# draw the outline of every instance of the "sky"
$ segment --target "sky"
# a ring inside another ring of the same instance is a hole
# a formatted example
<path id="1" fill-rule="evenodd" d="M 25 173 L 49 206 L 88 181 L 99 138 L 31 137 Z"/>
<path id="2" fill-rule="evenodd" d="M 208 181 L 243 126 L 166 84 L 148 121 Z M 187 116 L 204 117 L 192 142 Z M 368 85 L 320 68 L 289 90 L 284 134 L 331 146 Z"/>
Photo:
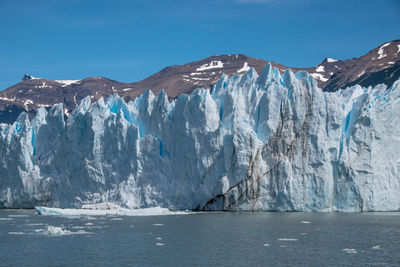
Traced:
<path id="1" fill-rule="evenodd" d="M 56 79 L 81 79 L 92 76 L 101 76 L 123 82 L 132 82 L 141 80 L 170 65 L 179 65 L 220 54 L 245 54 L 251 57 L 260 58 L 293 67 L 308 67 L 317 65 L 326 57 L 345 59 L 361 56 L 385 42 L 400 38 L 400 1 L 395 0 L 192 0 L 19 0 L 0 0 L 0 91 L 20 82 L 25 72 L 41 78 Z"/>

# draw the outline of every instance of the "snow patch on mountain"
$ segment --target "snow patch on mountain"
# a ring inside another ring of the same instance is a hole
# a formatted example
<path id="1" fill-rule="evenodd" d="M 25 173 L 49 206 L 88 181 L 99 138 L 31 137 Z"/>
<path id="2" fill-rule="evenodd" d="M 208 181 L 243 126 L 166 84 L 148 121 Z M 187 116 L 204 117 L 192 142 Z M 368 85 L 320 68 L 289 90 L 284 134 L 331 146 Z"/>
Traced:
<path id="1" fill-rule="evenodd" d="M 377 59 L 381 59 L 387 56 L 388 55 L 384 54 L 384 48 L 390 45 L 390 43 L 385 43 L 387 44 L 383 44 L 379 49 L 378 52 L 377 52 L 379 56 L 378 57 Z"/>
<path id="2" fill-rule="evenodd" d="M 328 81 L 328 79 L 323 76 L 325 75 L 318 73 L 311 73 L 313 74 L 309 74 L 314 78 L 320 80 L 324 82 Z"/>
<path id="3" fill-rule="evenodd" d="M 62 84 L 62 86 L 65 86 L 80 82 L 80 80 L 54 80 L 57 82 Z"/>
<path id="4" fill-rule="evenodd" d="M 212 69 L 219 68 L 223 68 L 224 64 L 223 62 L 218 60 L 219 61 L 211 61 L 211 62 L 207 64 L 203 64 L 203 65 L 196 69 L 196 71 L 202 71 Z"/>
<path id="5" fill-rule="evenodd" d="M 250 67 L 246 61 L 241 69 L 240 67 L 240 69 L 236 72 L 239 73 L 245 72 L 250 70 Z"/>
<path id="6" fill-rule="evenodd" d="M 330 63 L 337 62 L 338 60 L 330 58 L 327 58 L 327 62 Z"/>

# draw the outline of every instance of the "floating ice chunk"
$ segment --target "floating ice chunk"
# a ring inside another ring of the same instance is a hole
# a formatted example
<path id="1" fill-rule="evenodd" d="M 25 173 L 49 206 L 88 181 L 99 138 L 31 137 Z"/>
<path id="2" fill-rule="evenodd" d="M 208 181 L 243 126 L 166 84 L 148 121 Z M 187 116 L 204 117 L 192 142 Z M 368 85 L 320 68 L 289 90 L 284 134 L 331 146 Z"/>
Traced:
<path id="1" fill-rule="evenodd" d="M 264 243 L 263 246 L 266 247 L 271 246 L 267 243 Z"/>
<path id="2" fill-rule="evenodd" d="M 278 238 L 278 241 L 298 241 L 298 239 L 292 238 Z"/>
<path id="3" fill-rule="evenodd" d="M 22 235 L 26 233 L 22 232 L 8 232 L 8 234 L 13 235 Z"/>
<path id="4" fill-rule="evenodd" d="M 156 240 L 162 240 L 162 238 L 161 237 L 157 237 Z"/>
<path id="5" fill-rule="evenodd" d="M 45 224 L 42 223 L 29 223 L 25 225 L 29 226 L 40 226 Z"/>
<path id="6" fill-rule="evenodd" d="M 120 206 L 117 205 L 113 203 L 106 202 L 104 203 L 88 204 L 82 205 L 81 209 L 96 210 L 107 210 L 120 209 Z"/>
<path id="7" fill-rule="evenodd" d="M 35 208 L 38 215 L 47 215 L 70 216 L 103 216 L 107 215 L 130 216 L 147 216 L 170 215 L 177 215 L 190 214 L 186 211 L 171 211 L 168 209 L 159 207 L 139 209 L 130 209 L 122 208 L 116 205 L 116 207 L 109 209 L 88 209 L 86 205 L 84 209 L 70 209 L 52 208 L 37 206 Z"/>
<path id="8" fill-rule="evenodd" d="M 51 235 L 57 236 L 60 235 L 70 234 L 71 232 L 67 230 L 65 230 L 61 227 L 52 226 L 48 226 L 47 229 L 48 234 Z"/>
<path id="9" fill-rule="evenodd" d="M 84 224 L 87 226 L 93 226 L 93 223 L 89 222 Z"/>
<path id="10" fill-rule="evenodd" d="M 48 226 L 47 229 L 47 231 L 45 233 L 51 236 L 71 235 L 80 234 L 92 234 L 91 232 L 87 232 L 82 230 L 80 230 L 76 232 L 72 232 L 68 230 L 66 230 L 61 227 L 52 226 Z M 77 228 L 79 227 L 75 227 L 75 229 Z"/>
<path id="11" fill-rule="evenodd" d="M 346 249 L 342 249 L 342 251 L 348 254 L 356 254 L 357 252 L 357 250 L 352 248 L 344 248 Z"/>
<path id="12" fill-rule="evenodd" d="M 110 220 L 119 221 L 124 220 L 121 218 L 113 218 Z"/>
<path id="13" fill-rule="evenodd" d="M 156 246 L 164 246 L 166 244 L 162 243 L 156 243 Z"/>
<path id="14" fill-rule="evenodd" d="M 154 226 L 164 226 L 164 224 L 157 223 L 155 224 L 151 224 Z"/>
<path id="15" fill-rule="evenodd" d="M 73 226 L 72 229 L 85 229 L 85 226 Z"/>
<path id="16" fill-rule="evenodd" d="M 308 221 L 301 221 L 302 224 L 310 224 L 312 222 Z"/>
<path id="17" fill-rule="evenodd" d="M 375 245 L 377 246 L 373 246 L 372 249 L 377 250 L 381 249 L 380 246 L 381 245 Z"/>

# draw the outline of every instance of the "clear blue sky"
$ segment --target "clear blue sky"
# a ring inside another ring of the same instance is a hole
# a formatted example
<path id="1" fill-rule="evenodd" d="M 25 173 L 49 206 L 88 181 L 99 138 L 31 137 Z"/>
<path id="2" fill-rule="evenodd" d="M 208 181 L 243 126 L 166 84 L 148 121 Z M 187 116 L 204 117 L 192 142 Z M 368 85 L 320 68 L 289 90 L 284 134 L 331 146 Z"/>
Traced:
<path id="1" fill-rule="evenodd" d="M 217 54 L 227 54 L 242 53 L 250 56 L 278 62 L 290 66 L 314 66 L 327 57 L 345 59 L 362 55 L 384 42 L 400 38 L 400 1 L 394 0 L 221 0 L 139 0 L 135 1 L 121 0 L 0 0 L 0 91 L 18 82 L 25 72 L 35 76 L 52 79 L 80 79 L 90 76 L 102 76 L 125 82 L 138 81 L 160 70 L 167 65 L 182 64 Z"/>

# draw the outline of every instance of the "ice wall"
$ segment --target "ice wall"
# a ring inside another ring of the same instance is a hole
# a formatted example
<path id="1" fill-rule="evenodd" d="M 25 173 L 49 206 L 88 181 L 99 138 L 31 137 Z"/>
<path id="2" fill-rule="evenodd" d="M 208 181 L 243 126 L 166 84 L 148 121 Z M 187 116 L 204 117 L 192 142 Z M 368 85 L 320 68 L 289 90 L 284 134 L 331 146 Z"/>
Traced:
<path id="1" fill-rule="evenodd" d="M 149 91 L 127 103 L 117 95 L 91 103 L 89 96 L 83 100 L 69 118 L 65 121 L 62 104 L 55 105 L 47 112 L 43 107 L 31 122 L 23 112 L 13 125 L 0 124 L 0 207 L 32 207 L 36 205 L 59 207 L 79 207 L 84 204 L 110 202 L 129 208 L 143 208 L 159 206 L 172 209 L 222 210 L 371 211 L 399 210 L 400 206 L 400 97 L 400 80 L 388 89 L 383 85 L 372 88 L 353 87 L 333 93 L 325 93 L 317 87 L 315 80 L 305 72 L 293 73 L 289 70 L 282 74 L 268 64 L 260 76 L 252 69 L 242 75 L 223 76 L 212 90 L 198 89 L 189 95 L 182 95 L 171 102 L 162 90 L 156 97 Z"/>

